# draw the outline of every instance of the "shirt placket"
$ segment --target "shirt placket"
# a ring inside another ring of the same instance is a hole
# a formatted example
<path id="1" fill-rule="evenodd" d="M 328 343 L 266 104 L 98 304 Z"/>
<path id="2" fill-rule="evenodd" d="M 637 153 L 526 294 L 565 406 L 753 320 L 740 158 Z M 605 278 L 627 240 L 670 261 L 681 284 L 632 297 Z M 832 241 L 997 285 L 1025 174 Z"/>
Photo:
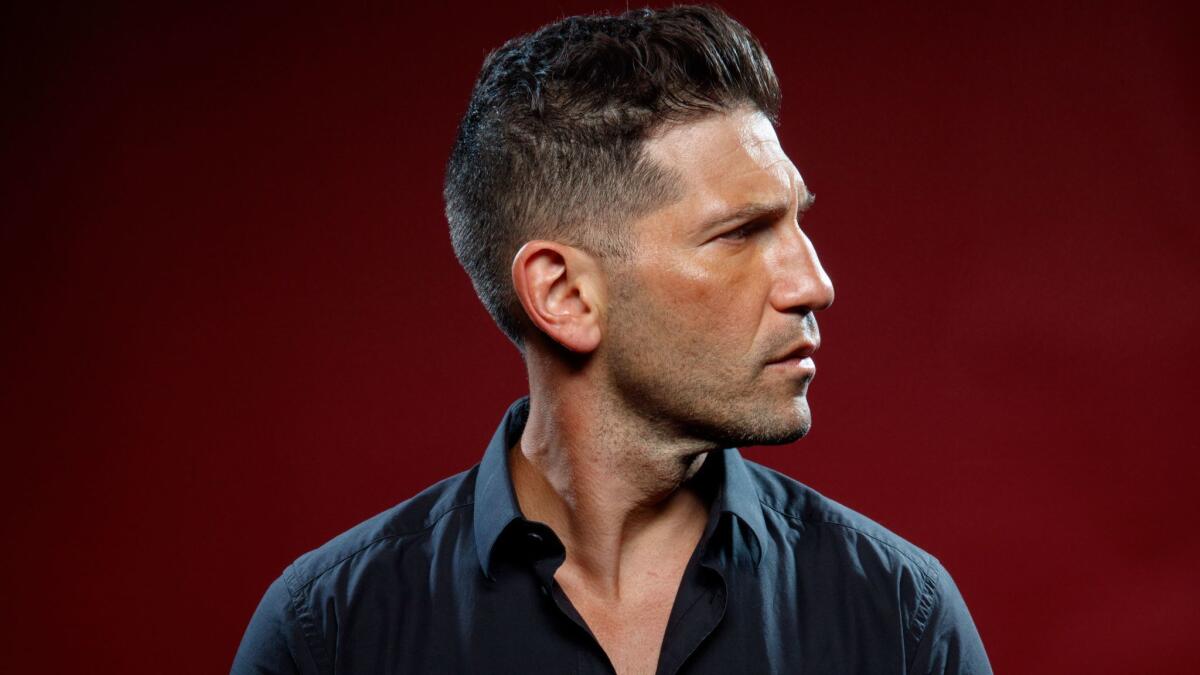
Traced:
<path id="1" fill-rule="evenodd" d="M 534 525 L 525 535 L 532 546 L 541 553 L 534 558 L 533 566 L 538 582 L 541 594 L 554 605 L 560 615 L 573 623 L 586 637 L 587 648 L 579 653 L 576 668 L 577 673 L 589 675 L 598 674 L 612 675 L 616 672 L 607 655 L 581 615 L 573 605 L 561 587 L 554 579 L 554 574 L 565 560 L 565 550 L 556 535 L 544 525 Z"/>
<path id="2" fill-rule="evenodd" d="M 682 581 L 674 609 L 666 630 L 658 664 L 657 675 L 677 675 L 699 647 L 707 640 L 723 619 L 728 602 L 728 589 L 724 576 L 720 570 L 706 562 L 690 567 Z"/>

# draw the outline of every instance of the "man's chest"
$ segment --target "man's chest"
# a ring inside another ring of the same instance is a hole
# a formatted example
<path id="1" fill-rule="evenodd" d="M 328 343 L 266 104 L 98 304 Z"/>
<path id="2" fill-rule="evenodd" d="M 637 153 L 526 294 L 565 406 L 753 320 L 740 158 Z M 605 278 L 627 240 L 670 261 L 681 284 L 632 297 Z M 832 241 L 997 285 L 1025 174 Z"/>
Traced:
<path id="1" fill-rule="evenodd" d="M 568 588 L 565 593 L 619 675 L 654 675 L 657 671 L 663 639 L 675 600 L 676 589 L 672 588 L 638 596 L 634 600 L 618 603 L 588 597 L 577 589 L 573 591 Z"/>
<path id="2" fill-rule="evenodd" d="M 311 629 L 324 635 L 324 651 L 334 665 L 333 672 L 417 673 L 438 672 L 639 674 L 660 672 L 696 675 L 736 672 L 903 673 L 905 623 L 892 607 L 876 605 L 877 590 L 867 595 L 844 583 L 804 584 L 789 594 L 760 576 L 685 575 L 673 594 L 661 592 L 644 602 L 614 607 L 558 584 L 548 583 L 530 570 L 512 566 L 497 570 L 497 580 L 463 584 L 461 577 L 430 576 L 424 584 L 406 584 L 402 593 L 367 592 L 373 584 L 364 583 L 351 602 L 324 606 Z"/>

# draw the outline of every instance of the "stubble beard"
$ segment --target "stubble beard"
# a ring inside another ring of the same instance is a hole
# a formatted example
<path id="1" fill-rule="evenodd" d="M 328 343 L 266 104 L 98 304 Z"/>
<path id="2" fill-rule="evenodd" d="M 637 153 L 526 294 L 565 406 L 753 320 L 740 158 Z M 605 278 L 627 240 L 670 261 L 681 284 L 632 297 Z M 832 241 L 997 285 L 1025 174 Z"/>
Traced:
<path id="1" fill-rule="evenodd" d="M 668 332 L 677 327 L 654 323 L 651 318 L 671 315 L 631 297 L 627 290 L 610 314 L 605 357 L 613 405 L 635 418 L 663 441 L 679 441 L 683 445 L 726 447 L 787 444 L 806 436 L 812 423 L 806 396 L 808 382 L 797 383 L 790 396 L 779 389 L 783 384 L 769 381 L 762 358 L 736 364 L 722 359 L 713 344 L 706 343 L 703 334 L 684 335 Z"/>

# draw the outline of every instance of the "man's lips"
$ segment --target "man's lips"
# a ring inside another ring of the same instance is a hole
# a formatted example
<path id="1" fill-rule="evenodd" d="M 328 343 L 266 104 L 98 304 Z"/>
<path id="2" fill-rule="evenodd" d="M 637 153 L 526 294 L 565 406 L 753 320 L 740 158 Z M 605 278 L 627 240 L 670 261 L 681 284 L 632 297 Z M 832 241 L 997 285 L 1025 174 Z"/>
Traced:
<path id="1" fill-rule="evenodd" d="M 800 343 L 778 358 L 769 362 L 767 366 L 777 370 L 783 370 L 805 378 L 809 378 L 815 375 L 816 366 L 811 357 L 819 346 L 819 341 Z"/>
<path id="2" fill-rule="evenodd" d="M 819 340 L 817 341 L 803 342 L 792 348 L 781 356 L 768 362 L 768 365 L 780 364 L 803 361 L 809 361 L 811 364 L 811 357 L 819 347 Z"/>

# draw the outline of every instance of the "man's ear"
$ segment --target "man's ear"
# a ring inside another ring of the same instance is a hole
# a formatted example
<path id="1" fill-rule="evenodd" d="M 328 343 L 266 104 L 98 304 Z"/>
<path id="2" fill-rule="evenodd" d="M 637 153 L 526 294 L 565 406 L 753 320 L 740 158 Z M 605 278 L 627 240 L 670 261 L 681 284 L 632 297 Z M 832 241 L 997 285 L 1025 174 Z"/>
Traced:
<path id="1" fill-rule="evenodd" d="M 511 273 L 515 292 L 531 322 L 551 339 L 570 351 L 578 353 L 591 353 L 599 345 L 601 334 L 601 313 L 603 286 L 601 269 L 593 256 L 577 248 L 551 241 L 535 240 L 523 245 L 514 257 Z"/>

